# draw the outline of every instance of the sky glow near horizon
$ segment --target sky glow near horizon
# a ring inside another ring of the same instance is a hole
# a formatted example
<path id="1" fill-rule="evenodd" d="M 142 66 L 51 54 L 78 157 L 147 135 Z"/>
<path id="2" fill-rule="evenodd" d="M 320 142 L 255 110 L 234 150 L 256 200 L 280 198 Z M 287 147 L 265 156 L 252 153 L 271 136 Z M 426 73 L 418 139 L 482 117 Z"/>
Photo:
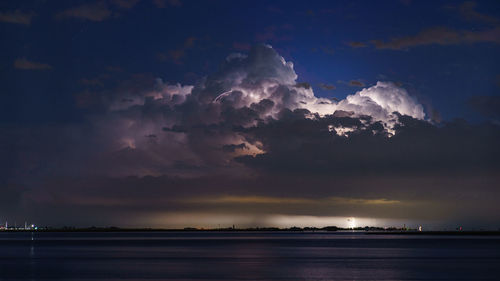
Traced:
<path id="1" fill-rule="evenodd" d="M 311 227 L 321 228 L 330 226 L 334 226 L 347 229 L 361 227 L 402 228 L 417 229 L 421 226 L 426 230 L 455 230 L 457 226 L 455 223 L 448 223 L 445 221 L 431 220 L 380 218 L 358 217 L 317 216 L 297 215 L 290 215 L 270 214 L 261 216 L 247 215 L 237 215 L 210 213 L 174 213 L 161 215 L 156 217 L 147 219 L 139 224 L 135 223 L 130 225 L 122 224 L 127 227 L 150 227 L 180 229 L 191 227 L 203 229 L 232 228 L 233 226 L 237 229 L 271 227 L 285 228 L 300 227 L 300 228 Z M 468 229 L 474 229 L 470 225 Z"/>

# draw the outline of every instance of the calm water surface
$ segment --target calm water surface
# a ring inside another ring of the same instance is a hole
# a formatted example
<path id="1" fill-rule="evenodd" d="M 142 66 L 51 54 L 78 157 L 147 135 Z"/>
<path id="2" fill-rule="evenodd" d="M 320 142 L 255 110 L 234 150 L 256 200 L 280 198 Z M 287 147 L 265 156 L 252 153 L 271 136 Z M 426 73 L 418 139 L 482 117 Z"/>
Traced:
<path id="1" fill-rule="evenodd" d="M 194 232 L 82 233 L 5 233 L 0 233 L 0 280 L 221 280 L 500 280 L 500 237 L 447 236 L 366 235 L 361 233 L 282 233 L 214 232 L 210 233 Z"/>

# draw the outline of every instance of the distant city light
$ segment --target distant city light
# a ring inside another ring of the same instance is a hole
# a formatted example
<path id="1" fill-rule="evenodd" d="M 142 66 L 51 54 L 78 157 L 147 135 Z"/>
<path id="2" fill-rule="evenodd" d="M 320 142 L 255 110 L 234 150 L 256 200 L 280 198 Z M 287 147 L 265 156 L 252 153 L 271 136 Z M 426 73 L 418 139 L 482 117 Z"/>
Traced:
<path id="1" fill-rule="evenodd" d="M 348 227 L 351 228 L 356 228 L 356 222 L 354 217 L 351 217 L 347 219 L 348 223 Z"/>

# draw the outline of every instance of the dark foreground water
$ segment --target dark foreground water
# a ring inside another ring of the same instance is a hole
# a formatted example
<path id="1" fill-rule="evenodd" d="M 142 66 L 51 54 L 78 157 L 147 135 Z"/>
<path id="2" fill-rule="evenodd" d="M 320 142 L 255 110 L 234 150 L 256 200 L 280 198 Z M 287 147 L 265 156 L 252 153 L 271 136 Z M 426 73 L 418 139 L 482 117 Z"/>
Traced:
<path id="1" fill-rule="evenodd" d="M 185 232 L 137 232 L 128 233 L 0 233 L 0 280 L 217 280 L 500 280 L 500 237 L 446 236 L 368 235 L 356 233 L 261 233 L 229 232 L 225 233 Z"/>

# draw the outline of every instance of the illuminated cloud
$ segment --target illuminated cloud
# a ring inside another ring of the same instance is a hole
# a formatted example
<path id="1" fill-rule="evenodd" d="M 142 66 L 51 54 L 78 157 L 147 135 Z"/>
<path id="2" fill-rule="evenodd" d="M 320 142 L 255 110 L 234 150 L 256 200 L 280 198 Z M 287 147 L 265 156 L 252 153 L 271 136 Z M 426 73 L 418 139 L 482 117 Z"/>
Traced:
<path id="1" fill-rule="evenodd" d="M 403 89 L 390 82 L 379 82 L 374 86 L 366 88 L 339 101 L 316 97 L 310 84 L 297 82 L 298 76 L 294 70 L 292 62 L 287 61 L 270 46 L 260 45 L 253 48 L 247 55 L 235 54 L 228 56 L 221 66 L 219 71 L 208 76 L 195 85 L 170 84 L 150 76 L 132 75 L 129 81 L 122 79 L 115 89 L 101 90 L 102 80 L 81 80 L 89 88 L 77 96 L 77 103 L 89 110 L 97 106 L 96 113 L 88 116 L 89 127 L 85 133 L 93 142 L 92 148 L 85 143 L 77 151 L 82 151 L 87 161 L 95 164 L 86 166 L 80 173 L 104 173 L 111 176 L 135 175 L 140 176 L 166 174 L 184 176 L 197 176 L 219 170 L 242 169 L 235 157 L 262 155 L 270 148 L 259 136 L 248 133 L 247 129 L 262 127 L 265 123 L 305 118 L 323 124 L 318 129 L 327 132 L 330 139 L 335 135 L 346 137 L 362 132 L 373 134 L 394 134 L 396 125 L 400 125 L 399 116 L 406 115 L 423 120 L 425 116 L 422 106 Z M 19 60 L 16 67 L 36 69 L 48 69 L 48 65 Z M 318 132 L 310 131 L 311 137 L 315 137 Z M 89 150 L 102 152 L 98 153 L 84 153 Z M 187 40 L 186 46 L 192 44 L 194 40 Z M 61 170 L 73 168 L 71 164 Z"/>
<path id="2" fill-rule="evenodd" d="M 181 104 L 185 102 L 188 95 L 190 95 L 193 88 L 193 86 L 189 85 L 183 86 L 179 84 L 172 85 L 164 82 L 161 78 L 157 78 L 154 86 L 150 89 L 145 89 L 139 92 L 133 91 L 116 97 L 109 109 L 113 111 L 126 109 L 137 105 L 142 106 L 149 102 L 158 102 L 165 106 L 172 106 Z"/>
<path id="3" fill-rule="evenodd" d="M 378 121 L 383 121 L 387 126 L 392 128 L 395 123 L 397 123 L 396 116 L 392 113 L 397 113 L 410 116 L 417 119 L 425 119 L 425 114 L 422 106 L 402 88 L 398 87 L 393 83 L 387 82 L 377 82 L 376 85 L 362 90 L 353 95 L 347 96 L 346 99 L 339 101 L 337 108 L 341 110 L 354 112 L 360 115 L 367 115 Z"/>
<path id="4" fill-rule="evenodd" d="M 306 83 L 298 83 L 292 62 L 287 62 L 271 46 L 261 45 L 252 49 L 248 55 L 234 54 L 227 57 L 219 71 L 208 76 L 195 86 L 166 83 L 162 80 L 139 76 L 110 92 L 97 92 L 94 96 L 106 102 L 107 112 L 92 117 L 93 131 L 100 145 L 114 152 L 103 159 L 93 159 L 100 164 L 93 166 L 96 171 L 102 169 L 113 175 L 160 175 L 165 173 L 186 175 L 203 173 L 215 169 L 227 169 L 235 157 L 259 155 L 267 151 L 261 141 L 236 128 L 251 128 L 267 122 L 292 118 L 293 112 L 302 112 L 296 118 L 305 118 L 324 121 L 323 129 L 337 135 L 347 137 L 359 131 L 375 134 L 394 134 L 394 127 L 399 124 L 399 115 L 407 115 L 417 119 L 424 119 L 423 107 L 403 89 L 390 82 L 379 82 L 374 86 L 362 90 L 339 101 L 316 97 L 311 86 Z M 88 92 L 79 99 L 84 103 L 92 97 L 92 92 Z M 180 167 L 192 167 L 187 170 Z"/>
<path id="5" fill-rule="evenodd" d="M 312 87 L 305 87 L 297 81 L 297 75 L 294 71 L 292 62 L 287 62 L 269 46 L 260 46 L 251 51 L 249 56 L 230 57 L 224 67 L 224 71 L 214 78 L 221 87 L 227 88 L 220 94 L 214 97 L 214 89 L 203 90 L 200 95 L 211 95 L 212 101 L 237 108 L 250 107 L 267 99 L 273 103 L 272 108 L 258 117 L 263 118 L 270 116 L 276 119 L 279 112 L 284 109 L 294 110 L 302 108 L 308 110 L 312 113 L 317 113 L 321 116 L 332 114 L 337 110 L 352 111 L 358 116 L 365 115 L 371 116 L 374 121 L 382 121 L 389 126 L 392 126 L 389 121 L 394 118 L 393 113 L 405 114 L 421 120 L 425 117 L 422 106 L 403 89 L 392 83 L 384 82 L 378 82 L 375 86 L 365 89 L 338 102 L 323 98 L 315 97 Z M 352 80 L 350 84 L 364 87 L 363 83 Z"/>

